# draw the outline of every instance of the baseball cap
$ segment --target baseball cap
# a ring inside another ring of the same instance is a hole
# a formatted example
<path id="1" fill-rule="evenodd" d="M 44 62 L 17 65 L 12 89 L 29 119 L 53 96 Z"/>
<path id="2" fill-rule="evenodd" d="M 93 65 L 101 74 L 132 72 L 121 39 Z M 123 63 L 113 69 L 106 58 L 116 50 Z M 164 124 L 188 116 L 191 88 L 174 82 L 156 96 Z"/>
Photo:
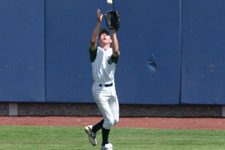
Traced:
<path id="1" fill-rule="evenodd" d="M 103 28 L 103 30 L 102 28 L 99 34 L 99 38 L 101 35 L 101 34 L 106 33 L 104 34 L 110 35 L 110 34 L 107 29 Z"/>

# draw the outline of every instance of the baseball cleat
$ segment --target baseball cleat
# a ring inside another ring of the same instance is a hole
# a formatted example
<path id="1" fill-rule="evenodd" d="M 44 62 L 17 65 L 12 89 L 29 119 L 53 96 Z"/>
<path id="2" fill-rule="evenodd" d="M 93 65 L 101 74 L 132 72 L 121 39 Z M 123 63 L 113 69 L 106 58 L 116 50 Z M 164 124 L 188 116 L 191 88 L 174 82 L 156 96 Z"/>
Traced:
<path id="1" fill-rule="evenodd" d="M 103 145 L 101 149 L 102 150 L 113 150 L 113 147 L 111 143 L 109 143 L 104 145 Z"/>
<path id="2" fill-rule="evenodd" d="M 94 126 L 87 126 L 85 128 L 85 132 L 88 134 L 89 142 L 94 146 L 98 145 L 97 144 L 96 133 L 92 132 L 92 127 Z"/>

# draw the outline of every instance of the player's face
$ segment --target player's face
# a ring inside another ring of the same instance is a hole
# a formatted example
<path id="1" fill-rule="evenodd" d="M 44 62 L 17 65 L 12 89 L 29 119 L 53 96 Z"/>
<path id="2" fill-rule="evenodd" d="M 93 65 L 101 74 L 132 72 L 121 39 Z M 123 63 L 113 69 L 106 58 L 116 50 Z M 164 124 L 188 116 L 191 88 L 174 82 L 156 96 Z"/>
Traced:
<path id="1" fill-rule="evenodd" d="M 100 45 L 101 43 L 106 44 L 110 44 L 112 41 L 110 35 L 106 34 L 107 33 L 102 33 L 99 39 Z"/>

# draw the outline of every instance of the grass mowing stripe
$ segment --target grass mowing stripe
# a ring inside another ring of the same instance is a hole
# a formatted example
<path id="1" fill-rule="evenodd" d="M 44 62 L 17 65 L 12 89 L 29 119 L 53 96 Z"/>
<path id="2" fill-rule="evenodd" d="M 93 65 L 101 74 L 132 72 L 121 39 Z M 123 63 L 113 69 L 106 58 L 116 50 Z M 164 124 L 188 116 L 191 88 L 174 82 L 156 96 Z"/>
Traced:
<path id="1" fill-rule="evenodd" d="M 225 130 L 175 130 L 153 129 L 120 128 L 112 128 L 109 140 L 113 143 L 115 150 L 225 150 Z M 97 138 L 99 143 L 96 147 L 91 146 L 88 142 L 87 136 L 84 131 L 84 127 L 49 127 L 11 126 L 0 126 L 0 150 L 93 150 L 100 149 L 101 137 L 101 132 L 98 133 Z"/>

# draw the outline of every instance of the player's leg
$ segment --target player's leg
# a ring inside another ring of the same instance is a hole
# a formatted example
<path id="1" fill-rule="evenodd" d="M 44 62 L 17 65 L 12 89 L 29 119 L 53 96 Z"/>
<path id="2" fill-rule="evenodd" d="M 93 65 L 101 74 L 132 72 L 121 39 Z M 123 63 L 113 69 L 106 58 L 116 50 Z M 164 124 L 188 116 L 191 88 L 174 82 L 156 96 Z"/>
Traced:
<path id="1" fill-rule="evenodd" d="M 109 121 L 111 122 L 110 128 L 114 125 L 118 123 L 119 121 L 119 104 L 118 99 L 116 93 L 115 87 L 114 86 L 108 89 L 108 92 L 109 90 L 111 96 L 110 97 L 107 101 L 107 104 L 109 108 L 108 107 L 108 111 L 111 115 L 111 117 L 109 118 L 113 119 Z M 106 149 L 111 149 L 113 148 L 112 144 L 108 142 L 109 132 L 110 134 L 110 129 L 104 128 L 103 126 L 102 131 L 103 144 L 102 147 L 103 150 Z"/>
<path id="2" fill-rule="evenodd" d="M 109 102 L 109 104 L 111 111 L 113 115 L 114 121 L 113 125 L 117 124 L 119 121 L 119 104 L 118 99 L 116 95 L 113 95 Z"/>
<path id="3" fill-rule="evenodd" d="M 92 130 L 93 126 L 91 125 L 85 127 L 85 132 L 87 133 L 89 141 L 93 146 L 96 146 L 97 145 L 96 132 L 95 134 Z"/>
<path id="4" fill-rule="evenodd" d="M 101 129 L 102 129 L 104 121 L 104 119 L 102 119 L 102 120 L 93 126 L 92 129 L 93 132 L 96 133 Z"/>
<path id="5" fill-rule="evenodd" d="M 99 105 L 97 103 L 99 100 L 99 96 L 100 90 L 99 92 L 99 87 L 94 84 L 92 88 L 92 91 L 94 99 L 97 105 Z M 102 120 L 93 126 L 92 129 L 93 132 L 96 133 L 101 129 L 102 129 L 104 121 L 104 119 Z"/>
<path id="6" fill-rule="evenodd" d="M 97 143 L 96 135 L 99 130 L 102 129 L 104 121 L 104 119 L 102 120 L 96 124 L 92 126 L 93 125 L 86 126 L 85 128 L 85 132 L 88 134 L 90 143 L 94 146 L 98 144 Z"/>
<path id="7" fill-rule="evenodd" d="M 110 88 L 111 92 L 111 97 L 109 103 L 111 111 L 113 115 L 114 121 L 113 125 L 117 124 L 119 121 L 119 103 L 118 98 L 116 92 L 115 86 L 113 86 Z"/>
<path id="8" fill-rule="evenodd" d="M 97 145 L 97 141 L 96 136 L 97 131 L 101 129 L 103 125 L 103 121 L 100 121 L 100 122 L 93 126 L 93 125 L 86 126 L 85 128 L 85 132 L 87 133 L 89 140 L 89 141 L 93 146 Z M 97 96 L 96 98 L 98 91 L 97 87 L 93 84 L 92 90 L 93 96 L 96 102 Z"/>
<path id="9" fill-rule="evenodd" d="M 113 116 L 109 117 L 113 120 L 109 121 L 111 122 L 111 127 L 119 122 L 119 104 L 115 89 L 115 87 L 111 87 L 109 90 L 110 91 L 110 95 L 111 95 L 109 99 L 107 101 L 108 106 L 110 110 L 107 111 Z M 102 150 L 110 149 L 111 150 L 113 149 L 113 145 L 112 144 L 108 142 L 109 132 L 110 134 L 110 129 L 107 129 L 103 127 L 102 130 L 102 137 L 103 141 L 102 146 Z"/>
<path id="10" fill-rule="evenodd" d="M 103 92 L 104 93 L 100 93 L 99 96 L 96 97 L 96 103 L 100 111 L 104 118 L 102 129 L 102 145 L 108 144 L 109 143 L 108 140 L 110 129 L 114 123 L 114 120 L 113 115 L 111 111 L 110 104 L 109 106 L 110 97 L 108 96 L 108 92 L 107 94 Z"/>

